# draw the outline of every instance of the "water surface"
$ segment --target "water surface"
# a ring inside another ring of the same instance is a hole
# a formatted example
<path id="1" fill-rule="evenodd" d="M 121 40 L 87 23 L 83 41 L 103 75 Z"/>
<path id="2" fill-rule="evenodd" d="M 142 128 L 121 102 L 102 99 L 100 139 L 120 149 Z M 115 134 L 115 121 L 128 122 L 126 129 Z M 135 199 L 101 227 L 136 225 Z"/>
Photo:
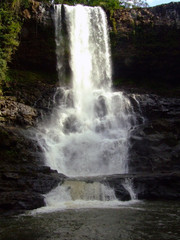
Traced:
<path id="1" fill-rule="evenodd" d="M 180 219 L 180 202 L 174 201 L 175 202 L 168 201 L 170 202 L 142 202 L 126 206 L 120 206 L 119 208 L 85 209 L 68 210 L 50 213 L 37 214 L 33 216 L 24 215 L 26 216 L 7 217 L 0 217 L 0 239 L 3 240 L 107 240 L 176 240 L 180 239 L 180 231 L 179 227 Z"/>

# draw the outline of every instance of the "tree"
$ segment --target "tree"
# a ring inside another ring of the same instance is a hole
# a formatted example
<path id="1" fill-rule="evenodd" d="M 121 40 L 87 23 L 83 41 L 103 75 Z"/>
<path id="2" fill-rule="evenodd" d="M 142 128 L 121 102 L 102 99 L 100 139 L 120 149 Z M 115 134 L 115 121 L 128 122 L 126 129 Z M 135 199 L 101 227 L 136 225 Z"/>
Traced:
<path id="1" fill-rule="evenodd" d="M 1 3 L 0 10 L 0 84 L 6 78 L 7 64 L 7 63 L 11 61 L 11 57 L 17 48 L 19 44 L 19 40 L 18 36 L 21 29 L 21 24 L 18 15 L 14 12 L 16 11 L 13 6 L 12 4 L 14 1 L 4 1 Z"/>
<path id="2" fill-rule="evenodd" d="M 71 5 L 81 4 L 89 6 L 101 6 L 106 9 L 108 10 L 113 9 L 118 9 L 120 7 L 120 3 L 119 0 L 55 0 L 54 3 L 68 4 Z"/>

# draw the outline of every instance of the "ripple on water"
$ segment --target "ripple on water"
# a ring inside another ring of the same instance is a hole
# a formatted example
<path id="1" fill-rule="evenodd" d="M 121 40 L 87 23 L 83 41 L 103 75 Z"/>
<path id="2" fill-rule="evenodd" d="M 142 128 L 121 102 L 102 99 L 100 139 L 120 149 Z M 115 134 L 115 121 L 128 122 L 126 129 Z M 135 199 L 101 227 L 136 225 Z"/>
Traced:
<path id="1" fill-rule="evenodd" d="M 179 212 L 180 206 L 180 202 L 174 201 L 175 202 L 168 201 L 170 202 L 140 202 L 132 205 L 122 206 L 118 208 L 74 209 L 75 210 L 70 209 L 57 212 L 45 213 L 38 213 L 32 216 L 27 215 L 9 218 L 0 218 L 0 239 L 3 240 L 77 240 L 81 239 L 84 240 L 162 240 L 180 240 L 180 231 L 179 227 L 180 217 Z"/>

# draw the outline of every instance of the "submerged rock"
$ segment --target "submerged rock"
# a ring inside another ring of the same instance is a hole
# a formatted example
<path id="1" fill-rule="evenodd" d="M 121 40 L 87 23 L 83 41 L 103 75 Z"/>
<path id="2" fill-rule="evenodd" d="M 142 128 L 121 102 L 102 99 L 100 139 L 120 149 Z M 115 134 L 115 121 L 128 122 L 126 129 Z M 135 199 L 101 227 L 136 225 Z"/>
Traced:
<path id="1" fill-rule="evenodd" d="M 132 199 L 149 200 L 176 200 L 180 199 L 180 172 L 162 173 L 148 173 L 140 172 L 142 173 L 130 174 L 119 174 L 108 176 L 103 176 L 87 178 L 81 178 L 81 180 L 88 182 L 99 182 L 107 185 L 114 189 L 115 194 L 117 198 L 121 201 L 127 201 Z"/>
<path id="2" fill-rule="evenodd" d="M 104 179 L 114 190 L 118 199 L 122 201 L 126 201 L 131 199 L 130 195 L 130 191 L 134 193 L 134 198 L 142 200 L 176 200 L 180 199 L 180 172 L 164 173 L 145 173 L 141 172 L 143 173 L 132 174 L 128 174 L 116 175 L 104 177 Z M 126 186 L 125 188 L 125 184 L 126 182 Z M 129 191 L 126 190 L 129 189 Z"/>

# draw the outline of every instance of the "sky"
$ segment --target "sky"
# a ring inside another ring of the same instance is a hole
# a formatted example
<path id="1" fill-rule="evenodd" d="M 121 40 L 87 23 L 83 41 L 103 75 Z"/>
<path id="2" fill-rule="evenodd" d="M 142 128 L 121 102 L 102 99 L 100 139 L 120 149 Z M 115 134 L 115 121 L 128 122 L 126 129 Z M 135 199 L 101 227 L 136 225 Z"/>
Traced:
<path id="1" fill-rule="evenodd" d="M 180 0 L 147 0 L 147 4 L 148 3 L 150 7 L 152 6 L 161 5 L 159 4 L 164 4 L 172 2 L 180 2 Z"/>

